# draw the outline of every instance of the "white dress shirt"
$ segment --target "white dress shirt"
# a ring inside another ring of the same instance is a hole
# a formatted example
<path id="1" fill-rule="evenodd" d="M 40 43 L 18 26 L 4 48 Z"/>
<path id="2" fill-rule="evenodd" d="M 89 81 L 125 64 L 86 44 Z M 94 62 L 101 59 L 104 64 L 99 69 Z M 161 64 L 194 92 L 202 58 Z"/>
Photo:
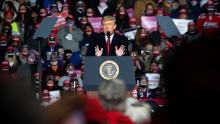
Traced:
<path id="1" fill-rule="evenodd" d="M 110 45 L 112 42 L 112 38 L 113 40 L 114 32 L 110 37 Z M 107 44 L 107 39 L 108 39 L 107 35 L 105 35 L 105 40 Z"/>

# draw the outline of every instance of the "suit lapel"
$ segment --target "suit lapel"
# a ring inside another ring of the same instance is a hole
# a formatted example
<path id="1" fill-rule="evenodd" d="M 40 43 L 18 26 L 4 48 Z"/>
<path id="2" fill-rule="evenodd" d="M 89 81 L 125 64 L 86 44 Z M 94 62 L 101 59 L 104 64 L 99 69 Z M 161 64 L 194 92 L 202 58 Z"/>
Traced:
<path id="1" fill-rule="evenodd" d="M 106 45 L 107 45 L 106 42 L 105 35 L 106 34 L 102 33 L 101 38 L 101 42 L 100 47 L 104 48 L 103 49 L 103 55 L 106 55 L 106 48 L 107 50 Z"/>

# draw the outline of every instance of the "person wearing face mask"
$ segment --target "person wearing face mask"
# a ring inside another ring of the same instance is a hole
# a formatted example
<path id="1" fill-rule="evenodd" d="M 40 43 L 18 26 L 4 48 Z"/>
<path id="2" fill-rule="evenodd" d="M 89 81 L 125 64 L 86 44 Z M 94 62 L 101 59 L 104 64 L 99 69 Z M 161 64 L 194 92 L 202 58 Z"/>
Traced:
<path id="1" fill-rule="evenodd" d="M 190 17 L 188 15 L 188 10 L 187 12 L 186 8 L 180 8 L 179 10 L 179 14 L 178 18 L 181 19 L 189 19 Z"/>
<path id="2" fill-rule="evenodd" d="M 56 52 L 57 52 L 58 49 L 63 47 L 58 44 L 57 36 L 54 32 L 50 32 L 52 33 L 48 36 L 47 42 L 46 40 L 47 45 L 45 46 L 43 46 L 42 53 L 42 59 L 47 62 L 49 62 L 52 54 Z"/>
<path id="3" fill-rule="evenodd" d="M 148 81 L 149 83 L 148 77 L 144 76 L 146 75 L 141 75 L 143 76 L 140 76 L 140 81 L 138 82 L 140 82 L 138 87 L 137 90 L 137 99 L 142 102 L 148 101 L 147 100 L 150 94 L 148 87 Z"/>
<path id="4" fill-rule="evenodd" d="M 0 61 L 3 59 L 6 52 L 6 48 L 9 44 L 12 38 L 11 31 L 11 25 L 7 24 L 4 24 L 2 29 L 0 33 L 0 53 L 1 57 L 0 55 Z"/>
<path id="5" fill-rule="evenodd" d="M 15 50 L 13 46 L 8 46 L 6 49 L 6 54 L 5 52 L 4 60 L 7 60 L 9 63 L 9 67 L 11 72 L 15 72 L 19 66 L 19 63 L 16 55 Z"/>
<path id="6" fill-rule="evenodd" d="M 27 58 L 27 63 L 29 64 L 31 71 L 32 75 L 36 74 L 37 72 L 37 62 L 38 62 L 36 53 L 38 53 L 34 50 L 29 50 L 29 52 Z"/>
<path id="7" fill-rule="evenodd" d="M 139 51 L 141 51 L 145 45 L 145 44 L 149 42 L 149 33 L 143 28 L 142 28 L 138 30 L 137 34 L 136 38 L 137 36 L 136 40 L 137 39 L 135 43 L 134 44 L 134 48 L 138 50 Z"/>
<path id="8" fill-rule="evenodd" d="M 76 23 L 78 23 L 81 19 L 82 17 L 86 16 L 86 5 L 84 1 L 82 0 L 78 0 L 80 1 L 76 1 L 78 2 L 76 3 L 73 11 L 73 15 Z"/>
<path id="9" fill-rule="evenodd" d="M 145 67 L 143 62 L 140 60 L 140 56 L 137 51 L 133 51 L 131 54 L 132 60 L 133 60 L 135 75 L 135 77 L 139 77 L 144 74 Z"/>
<path id="10" fill-rule="evenodd" d="M 197 41 L 201 38 L 201 33 L 198 32 L 196 25 L 194 22 L 189 22 L 188 25 L 188 31 L 183 35 L 183 39 L 184 43 L 189 44 L 190 44 Z"/>
<path id="11" fill-rule="evenodd" d="M 87 8 L 86 12 L 86 16 L 89 17 L 95 17 L 96 15 L 93 9 L 91 8 Z"/>
<path id="12" fill-rule="evenodd" d="M 189 14 L 190 16 L 191 18 L 192 16 L 193 21 L 196 22 L 197 22 L 198 18 L 201 13 L 201 9 L 200 2 L 199 0 L 191 0 L 189 3 L 189 9 L 191 10 Z"/>
<path id="13" fill-rule="evenodd" d="M 44 76 L 49 75 L 53 75 L 55 79 L 54 80 L 56 84 L 57 84 L 59 80 L 63 75 L 64 69 L 61 65 L 60 67 L 57 59 L 57 57 L 54 53 L 52 56 L 51 54 L 50 65 L 50 66 L 44 70 L 43 75 Z M 43 77 L 43 80 L 47 79 L 45 78 L 47 77 Z"/>
<path id="14" fill-rule="evenodd" d="M 218 37 L 220 33 L 220 14 L 218 13 L 216 13 L 216 9 L 213 3 L 211 3 L 206 5 L 207 12 L 200 15 L 198 20 L 197 23 L 198 31 L 201 32 L 204 37 Z"/>
<path id="15" fill-rule="evenodd" d="M 174 18 L 178 18 L 179 12 L 179 3 L 177 1 L 173 1 L 170 6 L 170 17 Z"/>
<path id="16" fill-rule="evenodd" d="M 129 19 L 128 15 L 124 6 L 120 6 L 119 8 L 118 6 L 118 9 L 116 13 L 116 25 L 117 23 L 116 31 L 119 31 L 117 32 L 122 33 L 123 30 L 129 28 Z"/>
<path id="17" fill-rule="evenodd" d="M 18 5 L 17 1 L 5 0 L 2 5 L 1 7 L 3 8 L 1 10 L 3 11 L 0 11 L 0 15 L 2 19 L 6 19 L 6 16 L 8 12 L 11 12 L 12 14 L 11 19 L 5 20 L 8 22 L 11 20 L 12 21 L 17 17 L 17 13 L 19 4 Z"/>
<path id="18" fill-rule="evenodd" d="M 19 55 L 19 63 L 22 64 L 27 63 L 28 59 L 28 55 L 29 49 L 28 45 L 24 44 L 25 45 L 22 45 Z"/>
<path id="19" fill-rule="evenodd" d="M 94 30 L 91 24 L 89 23 L 88 23 L 84 26 L 83 32 L 84 34 L 83 35 L 83 39 L 84 40 L 80 41 L 79 46 L 80 49 L 82 49 L 82 47 L 88 47 L 92 41 L 93 38 L 97 36 L 97 34 L 98 33 L 94 32 Z"/>
<path id="20" fill-rule="evenodd" d="M 58 34 L 57 33 L 59 45 L 63 46 L 64 50 L 67 50 L 68 49 L 72 51 L 72 52 L 76 52 L 79 51 L 79 42 L 82 41 L 83 37 L 83 33 L 80 28 L 79 28 L 75 25 L 73 20 L 70 18 L 66 18 L 67 22 L 66 26 L 59 29 Z"/>
<path id="21" fill-rule="evenodd" d="M 154 9 L 155 7 L 156 6 L 154 1 L 152 0 L 136 0 L 134 8 L 134 14 L 137 20 L 138 24 L 142 23 L 141 22 L 141 15 L 142 17 L 145 13 L 145 11 L 144 11 L 146 7 L 146 5 L 150 3 L 151 5 L 152 3 Z"/>
<path id="22" fill-rule="evenodd" d="M 0 34 L 0 62 L 4 59 L 5 51 L 6 53 L 6 48 L 8 44 L 6 37 Z"/>
<path id="23" fill-rule="evenodd" d="M 6 23 L 4 23 L 0 34 L 3 36 L 4 36 L 8 39 L 6 40 L 11 39 L 12 33 L 12 26 L 10 24 Z"/>
<path id="24" fill-rule="evenodd" d="M 28 36 L 28 32 L 29 32 L 28 28 L 30 24 L 30 16 L 28 12 L 30 10 L 26 7 L 28 6 L 24 4 L 21 4 L 19 8 L 19 10 L 17 18 L 15 20 L 16 23 L 14 24 L 16 24 L 21 37 L 21 40 L 25 43 L 27 43 Z"/>
<path id="25" fill-rule="evenodd" d="M 73 84 L 66 85 L 65 82 L 67 80 L 70 82 L 68 83 L 72 83 L 69 81 L 74 79 L 78 81 L 76 82 L 78 82 L 80 87 L 83 87 L 83 84 L 80 73 L 78 73 L 78 72 L 75 68 L 73 64 L 69 63 L 66 67 L 65 74 L 66 75 L 64 75 L 59 79 L 58 84 L 59 87 L 63 87 L 64 88 L 63 90 L 69 89 L 71 86 L 69 85 L 75 85 Z M 67 87 L 68 85 L 69 87 L 69 88 Z"/>
<path id="26" fill-rule="evenodd" d="M 113 15 L 113 9 L 108 6 L 107 1 L 108 0 L 99 0 L 99 5 L 95 8 L 95 12 L 97 17 L 103 17 L 107 15 Z"/>
<path id="27" fill-rule="evenodd" d="M 39 12 L 41 22 L 45 17 L 47 17 L 48 16 L 47 11 L 45 8 L 41 8 Z"/>
<path id="28" fill-rule="evenodd" d="M 78 21 L 80 22 L 76 22 L 76 26 L 80 28 L 82 30 L 83 30 L 86 24 L 89 23 L 88 17 L 86 16 L 82 16 L 84 17 L 80 17 L 82 18 Z"/>
<path id="29" fill-rule="evenodd" d="M 57 82 L 54 75 L 50 74 L 49 74 L 45 77 L 47 78 L 43 81 L 42 85 L 42 89 L 47 89 L 49 91 L 58 90 L 59 89 L 57 85 Z"/>
<path id="30" fill-rule="evenodd" d="M 141 50 L 141 54 L 140 59 L 142 63 L 143 61 L 145 69 L 144 72 L 148 72 L 150 67 L 150 64 L 153 58 L 153 52 L 152 54 L 153 48 L 153 44 L 150 42 L 145 45 L 143 50 Z"/>
<path id="31" fill-rule="evenodd" d="M 145 7 L 145 10 L 144 15 L 147 16 L 154 16 L 155 15 L 155 11 L 154 7 L 152 3 L 148 3 Z"/>
<path id="32" fill-rule="evenodd" d="M 58 5 L 56 3 L 52 3 L 50 6 L 50 10 L 49 13 L 50 11 L 49 15 L 56 16 L 59 12 Z"/>

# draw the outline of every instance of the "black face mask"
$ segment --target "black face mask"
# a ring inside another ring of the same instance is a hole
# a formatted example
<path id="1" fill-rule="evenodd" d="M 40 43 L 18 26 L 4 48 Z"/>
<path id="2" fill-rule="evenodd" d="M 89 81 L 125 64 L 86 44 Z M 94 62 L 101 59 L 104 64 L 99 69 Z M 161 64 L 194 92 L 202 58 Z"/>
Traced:
<path id="1" fill-rule="evenodd" d="M 9 58 L 12 58 L 14 56 L 12 55 L 8 55 Z"/>
<path id="2" fill-rule="evenodd" d="M 188 33 L 191 34 L 196 34 L 198 32 L 195 30 L 189 30 Z"/>
<path id="3" fill-rule="evenodd" d="M 142 85 L 140 84 L 141 89 L 142 88 L 146 88 L 148 86 L 146 85 Z"/>
<path id="4" fill-rule="evenodd" d="M 32 21 L 35 23 L 37 23 L 37 17 L 32 17 Z"/>
<path id="5" fill-rule="evenodd" d="M 4 33 L 7 34 L 11 31 L 8 29 L 4 29 Z"/>
<path id="6" fill-rule="evenodd" d="M 208 8 L 207 13 L 214 13 L 216 11 L 213 9 L 209 9 Z"/>

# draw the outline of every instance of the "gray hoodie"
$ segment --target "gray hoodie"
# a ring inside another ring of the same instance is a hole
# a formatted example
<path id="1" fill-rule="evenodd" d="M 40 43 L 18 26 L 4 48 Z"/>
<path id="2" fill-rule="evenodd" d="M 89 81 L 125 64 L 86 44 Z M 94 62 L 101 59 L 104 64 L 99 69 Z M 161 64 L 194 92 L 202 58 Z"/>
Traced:
<path id="1" fill-rule="evenodd" d="M 64 50 L 68 49 L 72 50 L 72 52 L 80 51 L 79 50 L 79 42 L 82 41 L 83 37 L 83 33 L 80 28 L 79 28 L 74 25 L 73 27 L 73 31 L 71 33 L 68 27 L 64 27 L 60 29 L 57 35 L 58 35 L 58 39 L 59 45 L 63 46 Z"/>

